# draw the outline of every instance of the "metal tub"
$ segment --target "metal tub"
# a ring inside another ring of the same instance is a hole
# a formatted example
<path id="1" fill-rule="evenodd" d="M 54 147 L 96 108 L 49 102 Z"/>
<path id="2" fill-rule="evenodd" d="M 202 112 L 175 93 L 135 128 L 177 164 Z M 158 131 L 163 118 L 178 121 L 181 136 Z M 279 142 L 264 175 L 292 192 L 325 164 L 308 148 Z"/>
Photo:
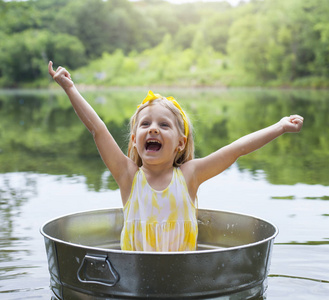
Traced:
<path id="1" fill-rule="evenodd" d="M 122 209 L 107 209 L 73 214 L 51 220 L 42 226 L 41 232 L 45 240 L 50 276 L 51 289 L 56 297 L 63 300 L 76 299 L 82 300 L 87 299 L 185 299 L 250 299 L 263 294 L 267 287 L 267 277 L 269 269 L 272 246 L 278 231 L 274 225 L 268 222 L 251 216 L 221 211 L 198 209 L 199 233 L 197 251 L 185 252 L 141 252 L 121 251 L 119 244 L 123 221 Z"/>

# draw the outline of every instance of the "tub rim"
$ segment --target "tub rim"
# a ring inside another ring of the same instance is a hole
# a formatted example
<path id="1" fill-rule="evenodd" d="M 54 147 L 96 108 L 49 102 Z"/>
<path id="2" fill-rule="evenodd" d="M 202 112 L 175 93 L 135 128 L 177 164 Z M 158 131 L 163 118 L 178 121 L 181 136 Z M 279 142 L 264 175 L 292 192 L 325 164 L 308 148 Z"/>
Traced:
<path id="1" fill-rule="evenodd" d="M 74 243 L 59 239 L 51 236 L 44 231 L 44 228 L 51 223 L 63 218 L 78 215 L 87 214 L 85 215 L 92 214 L 98 212 L 112 210 L 121 210 L 122 212 L 122 207 L 112 207 L 110 208 L 106 208 L 87 210 L 67 214 L 53 218 L 43 223 L 39 230 L 42 235 L 46 238 L 57 243 L 59 243 L 88 250 L 96 251 L 101 252 L 113 253 L 129 255 L 156 255 L 160 256 L 171 255 L 199 255 L 205 253 L 212 253 L 232 251 L 242 249 L 253 247 L 270 241 L 275 239 L 279 232 L 278 227 L 271 222 L 262 218 L 258 217 L 248 214 L 224 210 L 203 208 L 199 208 L 198 210 L 205 211 L 218 212 L 252 218 L 256 220 L 264 222 L 273 227 L 274 233 L 270 236 L 262 240 L 255 242 L 241 245 L 237 246 L 214 249 L 201 250 L 185 251 L 165 251 L 161 252 L 149 251 L 131 251 L 106 248 L 97 247 Z"/>

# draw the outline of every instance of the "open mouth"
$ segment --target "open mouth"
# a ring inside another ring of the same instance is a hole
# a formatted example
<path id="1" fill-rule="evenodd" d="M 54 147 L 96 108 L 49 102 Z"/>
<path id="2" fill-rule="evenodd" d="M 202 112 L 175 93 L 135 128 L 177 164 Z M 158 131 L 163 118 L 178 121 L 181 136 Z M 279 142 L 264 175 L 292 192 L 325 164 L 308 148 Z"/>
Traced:
<path id="1" fill-rule="evenodd" d="M 146 142 L 145 149 L 148 151 L 159 151 L 161 149 L 162 145 L 158 140 L 149 140 Z"/>

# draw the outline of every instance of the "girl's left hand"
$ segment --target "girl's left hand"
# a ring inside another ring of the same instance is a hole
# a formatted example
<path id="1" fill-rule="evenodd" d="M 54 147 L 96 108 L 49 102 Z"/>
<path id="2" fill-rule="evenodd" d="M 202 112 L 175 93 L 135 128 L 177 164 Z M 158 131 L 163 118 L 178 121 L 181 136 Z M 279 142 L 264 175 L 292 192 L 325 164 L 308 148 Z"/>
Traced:
<path id="1" fill-rule="evenodd" d="M 296 115 L 292 115 L 289 117 L 285 117 L 280 120 L 280 122 L 282 125 L 285 132 L 295 132 L 295 133 L 300 131 L 303 125 L 304 118 L 302 116 Z"/>

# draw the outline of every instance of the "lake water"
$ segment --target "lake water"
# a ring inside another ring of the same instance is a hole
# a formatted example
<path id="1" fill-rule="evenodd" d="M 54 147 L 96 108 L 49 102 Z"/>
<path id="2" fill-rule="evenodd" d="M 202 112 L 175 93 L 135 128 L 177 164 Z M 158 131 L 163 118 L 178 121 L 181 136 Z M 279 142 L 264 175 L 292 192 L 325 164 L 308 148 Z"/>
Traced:
<path id="1" fill-rule="evenodd" d="M 226 171 L 202 185 L 198 195 L 199 207 L 223 210 L 253 215 L 268 220 L 276 225 L 280 232 L 275 240 L 268 283 L 268 290 L 262 299 L 274 300 L 283 299 L 328 299 L 329 289 L 329 141 L 328 137 L 329 119 L 329 97 L 327 91 L 227 90 L 161 90 L 157 92 L 176 97 L 189 114 L 195 127 L 196 157 L 204 156 L 243 135 L 277 122 L 283 116 L 295 113 L 305 116 L 304 129 L 298 134 L 286 134 L 257 151 L 240 159 Z M 49 220 L 66 214 L 89 210 L 121 206 L 120 194 L 115 183 L 99 157 L 91 136 L 79 121 L 62 91 L 1 91 L 0 99 L 0 299 L 51 299 L 46 253 L 43 238 L 39 232 L 40 227 Z M 127 138 L 127 120 L 147 93 L 147 88 L 125 91 L 87 91 L 83 93 L 103 119 L 125 152 Z"/>

